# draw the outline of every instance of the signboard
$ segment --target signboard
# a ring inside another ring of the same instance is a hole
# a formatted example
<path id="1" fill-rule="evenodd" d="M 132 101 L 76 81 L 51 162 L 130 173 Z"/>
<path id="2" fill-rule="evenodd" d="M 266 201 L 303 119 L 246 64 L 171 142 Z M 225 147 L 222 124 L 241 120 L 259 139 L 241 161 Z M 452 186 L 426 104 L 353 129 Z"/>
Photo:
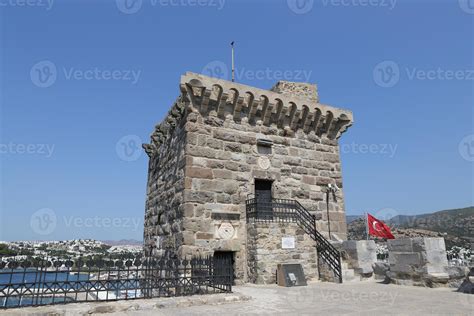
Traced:
<path id="1" fill-rule="evenodd" d="M 303 270 L 301 264 L 277 264 L 277 284 L 281 286 L 289 287 L 294 286 L 306 286 L 307 284 Z"/>
<path id="2" fill-rule="evenodd" d="M 282 249 L 294 249 L 295 247 L 295 238 L 293 237 L 282 237 Z"/>

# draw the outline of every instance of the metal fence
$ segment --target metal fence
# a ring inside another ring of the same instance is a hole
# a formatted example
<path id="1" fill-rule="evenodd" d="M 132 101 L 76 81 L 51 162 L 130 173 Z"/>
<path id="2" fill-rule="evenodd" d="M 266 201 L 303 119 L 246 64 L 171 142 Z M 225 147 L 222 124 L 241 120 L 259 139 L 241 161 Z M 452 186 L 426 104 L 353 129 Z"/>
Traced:
<path id="1" fill-rule="evenodd" d="M 252 221 L 265 222 L 298 222 L 299 218 L 299 214 L 297 210 L 298 205 L 296 200 L 284 199 L 274 199 L 276 198 L 269 199 L 251 198 L 246 200 L 246 211 L 247 215 L 246 217 L 248 222 Z"/>
<path id="2" fill-rule="evenodd" d="M 53 261 L 45 260 L 27 260 L 19 262 L 0 262 L 0 309 L 30 306 L 98 301 L 110 301 L 162 297 L 182 296 L 200 294 L 232 292 L 233 270 L 231 260 L 222 259 L 216 260 L 212 257 L 196 257 L 189 260 L 171 259 L 167 260 L 139 257 L 132 260 L 57 260 Z"/>

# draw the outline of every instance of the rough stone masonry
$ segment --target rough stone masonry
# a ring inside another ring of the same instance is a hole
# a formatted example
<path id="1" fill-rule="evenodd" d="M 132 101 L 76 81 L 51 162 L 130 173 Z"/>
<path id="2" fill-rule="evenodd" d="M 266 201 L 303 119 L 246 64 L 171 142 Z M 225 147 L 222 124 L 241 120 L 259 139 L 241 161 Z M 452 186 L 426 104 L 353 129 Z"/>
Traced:
<path id="1" fill-rule="evenodd" d="M 155 129 L 151 136 L 151 143 L 142 145 L 149 157 L 148 179 L 144 239 L 146 256 L 184 257 L 198 254 L 212 255 L 218 252 L 231 252 L 235 261 L 234 268 L 235 277 L 243 282 L 271 283 L 277 263 L 302 263 L 308 278 L 315 278 L 316 249 L 308 244 L 308 236 L 303 236 L 295 223 L 286 223 L 286 227 L 247 223 L 245 200 L 255 192 L 256 181 L 267 181 L 271 186 L 271 197 L 297 200 L 317 218 L 317 229 L 327 236 L 328 227 L 326 212 L 325 189 L 329 183 L 343 188 L 338 139 L 353 122 L 352 112 L 319 103 L 316 85 L 306 83 L 278 82 L 270 91 L 192 73 L 181 76 L 180 95 L 165 118 Z M 330 202 L 330 227 L 334 238 L 346 239 L 346 228 L 343 193 L 341 189 L 337 194 L 338 202 Z M 294 249 L 282 249 L 280 240 L 284 237 L 296 238 Z M 269 241 L 276 249 L 268 249 Z"/>

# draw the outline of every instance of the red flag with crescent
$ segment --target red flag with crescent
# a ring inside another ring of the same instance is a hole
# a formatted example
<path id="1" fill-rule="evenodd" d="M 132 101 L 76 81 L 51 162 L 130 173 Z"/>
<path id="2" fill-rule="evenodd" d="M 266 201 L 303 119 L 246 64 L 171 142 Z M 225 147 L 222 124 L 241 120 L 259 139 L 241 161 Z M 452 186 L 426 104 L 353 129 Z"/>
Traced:
<path id="1" fill-rule="evenodd" d="M 367 214 L 367 219 L 368 231 L 371 236 L 379 237 L 389 239 L 395 239 L 395 238 L 391 232 L 390 228 L 383 222 L 381 221 L 369 214 Z"/>

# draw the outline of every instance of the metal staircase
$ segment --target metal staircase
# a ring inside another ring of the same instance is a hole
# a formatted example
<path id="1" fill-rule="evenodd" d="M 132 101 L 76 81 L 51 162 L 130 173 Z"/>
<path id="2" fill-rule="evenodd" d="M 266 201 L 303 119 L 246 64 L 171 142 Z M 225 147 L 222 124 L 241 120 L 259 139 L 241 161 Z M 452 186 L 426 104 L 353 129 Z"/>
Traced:
<path id="1" fill-rule="evenodd" d="M 316 222 L 315 217 L 296 200 L 284 199 L 267 199 L 251 198 L 246 200 L 246 204 L 247 222 L 295 222 L 316 242 L 316 246 L 318 258 L 318 270 L 321 271 L 321 261 L 325 263 L 331 270 L 334 274 L 334 279 L 342 284 L 342 272 L 341 257 L 340 253 L 321 233 L 316 230 Z"/>

